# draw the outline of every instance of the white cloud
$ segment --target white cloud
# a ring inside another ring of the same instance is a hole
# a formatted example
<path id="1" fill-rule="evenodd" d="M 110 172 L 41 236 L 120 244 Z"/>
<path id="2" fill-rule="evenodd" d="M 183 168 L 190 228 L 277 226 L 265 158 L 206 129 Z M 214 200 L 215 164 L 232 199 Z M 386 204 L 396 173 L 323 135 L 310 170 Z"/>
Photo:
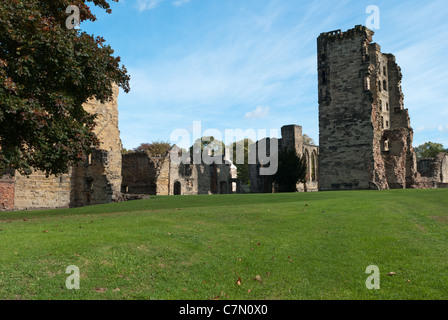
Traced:
<path id="1" fill-rule="evenodd" d="M 173 1 L 172 4 L 177 7 L 180 6 L 181 6 L 190 2 L 190 0 L 175 0 L 177 1 Z"/>
<path id="2" fill-rule="evenodd" d="M 165 0 L 138 0 L 137 3 L 138 10 L 141 12 L 147 10 L 153 9 L 157 7 L 159 3 L 160 3 Z"/>
<path id="3" fill-rule="evenodd" d="M 268 106 L 258 106 L 256 109 L 250 112 L 246 113 L 245 118 L 248 119 L 263 118 L 267 117 L 270 107 Z"/>

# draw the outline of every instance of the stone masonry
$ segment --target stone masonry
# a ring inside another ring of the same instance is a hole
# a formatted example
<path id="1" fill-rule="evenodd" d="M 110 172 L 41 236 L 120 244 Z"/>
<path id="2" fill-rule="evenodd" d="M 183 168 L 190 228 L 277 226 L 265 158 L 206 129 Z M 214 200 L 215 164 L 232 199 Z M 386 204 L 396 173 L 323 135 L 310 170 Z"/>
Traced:
<path id="1" fill-rule="evenodd" d="M 232 173 L 232 168 L 231 164 L 224 161 L 220 164 L 207 165 L 203 163 L 201 164 L 185 163 L 177 164 L 171 159 L 171 151 L 178 152 L 182 151 L 177 146 L 173 146 L 167 154 L 162 156 L 153 156 L 145 152 L 132 153 L 123 155 L 122 162 L 122 173 L 123 177 L 121 190 L 123 194 L 175 195 L 227 194 L 232 192 L 232 178 L 236 178 Z"/>
<path id="2" fill-rule="evenodd" d="M 423 184 L 424 183 L 426 188 L 448 188 L 448 153 L 442 152 L 432 158 L 428 158 L 422 159 L 417 163 L 418 170 L 421 175 Z"/>
<path id="3" fill-rule="evenodd" d="M 379 45 L 372 42 L 373 31 L 363 26 L 358 26 L 345 32 L 340 30 L 323 33 L 317 38 L 318 56 L 318 78 L 320 147 L 319 162 L 319 190 L 385 189 L 419 187 L 420 179 L 416 165 L 416 158 L 412 145 L 413 134 L 408 112 L 404 107 L 401 86 L 402 73 L 392 54 L 383 54 Z"/>
<path id="4" fill-rule="evenodd" d="M 306 190 L 307 191 L 318 191 L 318 183 L 317 179 L 319 147 L 317 146 L 305 144 L 303 141 L 302 127 L 298 125 L 288 125 L 281 128 L 281 134 L 282 138 L 278 140 L 278 147 L 279 151 L 283 149 L 294 149 L 300 157 L 305 156 L 308 165 L 306 186 L 302 183 L 297 183 L 297 191 L 301 192 Z M 276 191 L 271 176 L 262 176 L 259 174 L 260 162 L 255 165 L 249 165 L 250 185 L 252 193 L 271 193 Z M 250 146 L 250 152 L 257 152 L 259 141 Z M 267 138 L 266 143 L 268 154 L 269 155 L 271 141 L 276 138 Z"/>
<path id="5" fill-rule="evenodd" d="M 117 106 L 118 86 L 114 86 L 113 93 L 113 99 L 109 102 L 103 104 L 93 99 L 84 104 L 85 111 L 98 114 L 95 132 L 100 141 L 100 145 L 88 158 L 86 162 L 71 168 L 68 174 L 46 177 L 45 173 L 36 170 L 30 176 L 23 176 L 16 172 L 12 171 L 0 177 L 0 210 L 21 210 L 74 207 L 92 204 L 108 203 L 119 200 L 121 184 L 121 153 L 122 147 L 118 127 L 118 110 Z"/>

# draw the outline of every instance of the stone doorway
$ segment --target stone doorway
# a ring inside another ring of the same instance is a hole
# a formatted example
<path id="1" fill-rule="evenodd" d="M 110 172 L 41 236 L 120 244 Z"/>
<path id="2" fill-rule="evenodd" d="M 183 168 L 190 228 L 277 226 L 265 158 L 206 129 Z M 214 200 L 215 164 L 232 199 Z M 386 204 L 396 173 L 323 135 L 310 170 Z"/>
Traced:
<path id="1" fill-rule="evenodd" d="M 178 181 L 174 183 L 174 195 L 181 195 L 181 183 Z"/>

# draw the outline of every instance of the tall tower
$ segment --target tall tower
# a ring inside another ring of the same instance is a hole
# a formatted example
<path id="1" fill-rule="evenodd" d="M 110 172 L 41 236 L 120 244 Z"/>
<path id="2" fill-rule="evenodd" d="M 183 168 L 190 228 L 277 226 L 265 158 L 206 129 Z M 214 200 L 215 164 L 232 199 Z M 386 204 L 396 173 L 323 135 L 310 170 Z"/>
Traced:
<path id="1" fill-rule="evenodd" d="M 418 178 L 415 154 L 412 148 L 412 138 L 413 134 L 408 113 L 403 107 L 403 96 L 401 90 L 401 72 L 392 54 L 382 54 L 379 44 L 372 43 L 373 31 L 363 26 L 357 26 L 345 32 L 339 30 L 323 33 L 317 38 L 318 54 L 319 126 L 320 131 L 319 180 L 320 190 L 384 189 L 414 187 Z"/>
<path id="2" fill-rule="evenodd" d="M 298 155 L 302 156 L 303 152 L 303 144 L 302 127 L 298 125 L 286 125 L 288 126 L 283 126 L 281 129 L 281 137 L 282 135 L 281 143 L 281 147 L 284 149 L 295 149 Z"/>

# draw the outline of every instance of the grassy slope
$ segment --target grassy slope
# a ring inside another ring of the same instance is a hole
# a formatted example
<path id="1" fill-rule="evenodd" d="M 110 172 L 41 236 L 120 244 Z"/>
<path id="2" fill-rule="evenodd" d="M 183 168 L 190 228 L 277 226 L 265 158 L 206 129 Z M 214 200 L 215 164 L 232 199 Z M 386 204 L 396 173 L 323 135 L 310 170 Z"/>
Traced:
<path id="1" fill-rule="evenodd" d="M 157 197 L 147 200 L 67 210 L 5 213 L 0 214 L 0 299 L 212 299 L 216 298 L 225 299 L 448 299 L 448 190 L 392 190 L 379 192 L 368 191 L 295 194 L 270 194 L 171 197 Z M 65 268 L 70 265 L 79 266 L 81 273 L 81 290 L 67 290 Z M 365 271 L 369 265 L 377 265 L 381 272 L 381 290 L 366 290 L 365 282 L 368 276 Z M 396 276 L 386 276 L 390 272 L 395 272 Z M 262 281 L 254 280 L 259 275 Z M 236 284 L 239 277 L 242 285 Z"/>

